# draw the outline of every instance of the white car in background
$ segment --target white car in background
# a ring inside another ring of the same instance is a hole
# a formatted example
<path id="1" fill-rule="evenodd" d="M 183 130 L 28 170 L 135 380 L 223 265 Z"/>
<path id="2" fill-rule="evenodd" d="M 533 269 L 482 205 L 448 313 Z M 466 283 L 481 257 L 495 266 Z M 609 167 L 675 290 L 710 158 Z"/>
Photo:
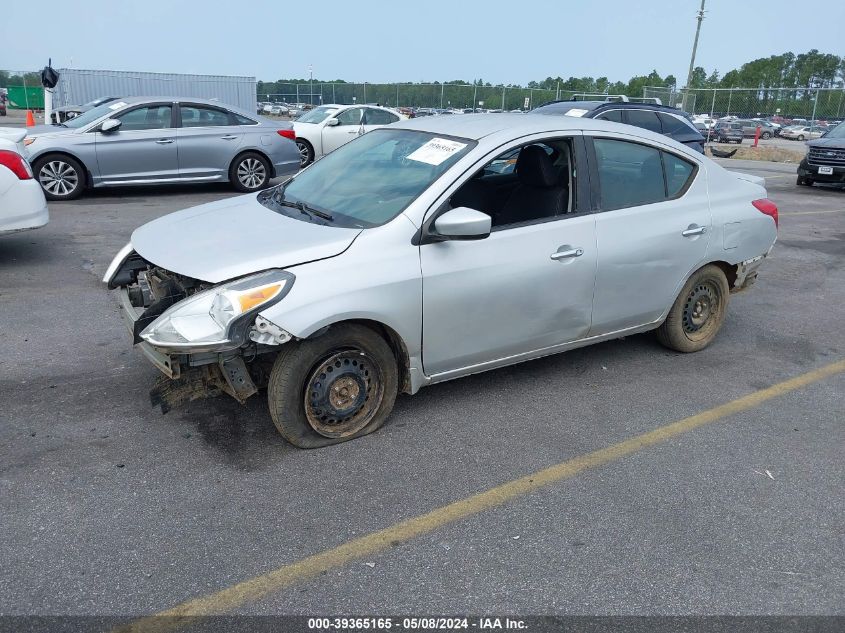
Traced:
<path id="1" fill-rule="evenodd" d="M 27 128 L 0 128 L 0 234 L 10 233 L 44 226 L 50 220 L 46 200 L 40 184 L 34 179 L 32 170 L 25 156 L 23 141 L 27 132 Z"/>
<path id="2" fill-rule="evenodd" d="M 293 122 L 296 143 L 301 155 L 301 166 L 305 167 L 315 160 L 369 131 L 408 118 L 395 111 L 381 106 L 365 105 L 349 105 L 327 104 L 313 109 L 303 114 Z"/>

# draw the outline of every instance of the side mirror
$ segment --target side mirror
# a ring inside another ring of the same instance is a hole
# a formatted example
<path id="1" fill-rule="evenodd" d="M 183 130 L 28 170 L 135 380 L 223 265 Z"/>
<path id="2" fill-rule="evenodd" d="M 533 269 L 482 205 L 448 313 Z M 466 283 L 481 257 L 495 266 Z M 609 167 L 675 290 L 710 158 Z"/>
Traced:
<path id="1" fill-rule="evenodd" d="M 330 118 L 326 121 L 325 126 L 330 127 L 338 126 L 340 123 L 338 119 L 336 118 Z"/>
<path id="2" fill-rule="evenodd" d="M 436 219 L 433 226 L 435 233 L 431 235 L 433 241 L 452 240 L 475 240 L 487 238 L 491 231 L 491 217 L 485 213 L 466 207 L 457 207 L 446 212 Z"/>
<path id="3" fill-rule="evenodd" d="M 118 130 L 122 124 L 121 120 L 109 118 L 104 121 L 99 129 L 103 133 L 107 133 L 114 132 Z"/>

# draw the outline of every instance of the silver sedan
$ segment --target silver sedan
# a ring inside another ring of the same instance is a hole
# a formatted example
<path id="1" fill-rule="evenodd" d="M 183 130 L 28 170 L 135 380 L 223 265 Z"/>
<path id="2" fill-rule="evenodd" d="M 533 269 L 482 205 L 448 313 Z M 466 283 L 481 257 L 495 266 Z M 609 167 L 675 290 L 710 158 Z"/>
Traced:
<path id="1" fill-rule="evenodd" d="M 385 422 L 399 392 L 412 394 L 428 385 L 652 329 L 662 344 L 679 352 L 697 352 L 713 342 L 725 319 L 730 295 L 750 287 L 776 239 L 778 214 L 759 178 L 729 172 L 705 156 L 665 137 L 642 129 L 594 119 L 504 114 L 427 118 L 401 122 L 360 136 L 274 189 L 178 212 L 139 227 L 108 269 L 104 281 L 117 290 L 124 318 L 140 351 L 163 373 L 151 396 L 164 410 L 201 396 L 227 393 L 241 402 L 266 387 L 271 416 L 280 433 L 298 447 L 324 446 L 370 433 Z"/>
<path id="2" fill-rule="evenodd" d="M 271 178 L 295 172 L 299 166 L 299 153 L 294 142 L 295 135 L 289 122 L 269 122 L 257 116 L 217 102 L 197 99 L 135 97 L 113 100 L 57 125 L 47 125 L 31 128 L 24 142 L 35 174 L 49 200 L 69 200 L 78 197 L 88 187 L 185 183 L 230 182 L 241 191 L 248 192 L 266 188 Z"/>

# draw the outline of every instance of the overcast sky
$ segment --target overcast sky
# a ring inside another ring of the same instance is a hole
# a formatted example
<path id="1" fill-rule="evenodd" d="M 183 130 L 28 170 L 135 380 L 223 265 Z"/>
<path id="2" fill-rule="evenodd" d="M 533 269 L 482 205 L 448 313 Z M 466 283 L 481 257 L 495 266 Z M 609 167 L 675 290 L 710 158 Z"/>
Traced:
<path id="1" fill-rule="evenodd" d="M 270 1 L 262 0 L 222 1 L 212 0 L 140 2 L 133 0 L 78 0 L 74 2 L 7 0 L 0 15 L 0 69 L 21 70 L 39 69 L 52 57 L 54 67 L 245 75 L 267 80 L 308 76 L 309 64 L 317 78 L 370 82 L 472 80 L 521 84 L 551 76 L 607 76 L 612 82 L 656 69 L 661 75 L 674 74 L 682 84 L 686 77 L 700 0 L 435 0 L 431 1 L 375 0 Z M 751 59 L 789 51 L 797 53 L 814 49 L 845 56 L 845 2 L 838 0 L 814 8 L 791 0 L 708 0 L 696 64 L 723 73 Z"/>

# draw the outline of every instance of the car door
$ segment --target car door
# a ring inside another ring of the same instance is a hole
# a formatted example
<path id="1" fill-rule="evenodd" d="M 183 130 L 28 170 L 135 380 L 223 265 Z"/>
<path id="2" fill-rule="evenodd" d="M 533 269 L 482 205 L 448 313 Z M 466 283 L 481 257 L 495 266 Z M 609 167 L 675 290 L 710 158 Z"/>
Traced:
<path id="1" fill-rule="evenodd" d="M 227 178 L 230 165 L 242 141 L 244 133 L 243 128 L 237 125 L 230 112 L 222 108 L 203 104 L 179 103 L 179 125 L 177 132 L 179 175 L 182 180 L 223 180 Z"/>
<path id="2" fill-rule="evenodd" d="M 161 102 L 147 104 L 123 111 L 115 117 L 122 123 L 117 130 L 104 133 L 100 131 L 95 132 L 95 149 L 99 174 L 93 175 L 95 183 L 134 183 L 172 180 L 178 178 L 178 162 L 175 131 L 172 119 L 172 103 Z"/>
<path id="3" fill-rule="evenodd" d="M 353 107 L 342 111 L 332 117 L 338 120 L 338 124 L 333 126 L 323 125 L 321 133 L 322 139 L 323 154 L 327 154 L 341 146 L 356 138 L 364 133 L 363 120 L 364 107 Z"/>
<path id="4" fill-rule="evenodd" d="M 453 190 L 439 212 L 455 206 L 467 206 L 494 215 L 493 231 L 485 239 L 470 241 L 447 241 L 420 245 L 420 256 L 423 280 L 423 363 L 426 374 L 435 376 L 548 348 L 585 337 L 590 327 L 596 260 L 594 217 L 584 205 L 586 196 L 573 196 L 564 213 L 536 217 L 540 210 L 530 196 L 514 205 L 533 220 L 496 225 L 497 212 L 487 206 L 500 204 L 482 180 L 490 174 L 482 168 Z M 558 141 L 577 146 L 581 143 L 580 136 L 561 137 Z M 575 171 L 570 169 L 568 188 L 581 186 L 571 176 Z M 499 155 L 508 155 L 512 147 Z"/>
<path id="5" fill-rule="evenodd" d="M 695 160 L 649 144 L 634 136 L 587 137 L 595 159 L 591 161 L 591 179 L 596 181 L 598 195 L 596 220 L 597 270 L 591 336 L 605 334 L 654 322 L 670 307 L 688 275 L 700 266 L 706 255 L 712 224 L 705 169 Z"/>

